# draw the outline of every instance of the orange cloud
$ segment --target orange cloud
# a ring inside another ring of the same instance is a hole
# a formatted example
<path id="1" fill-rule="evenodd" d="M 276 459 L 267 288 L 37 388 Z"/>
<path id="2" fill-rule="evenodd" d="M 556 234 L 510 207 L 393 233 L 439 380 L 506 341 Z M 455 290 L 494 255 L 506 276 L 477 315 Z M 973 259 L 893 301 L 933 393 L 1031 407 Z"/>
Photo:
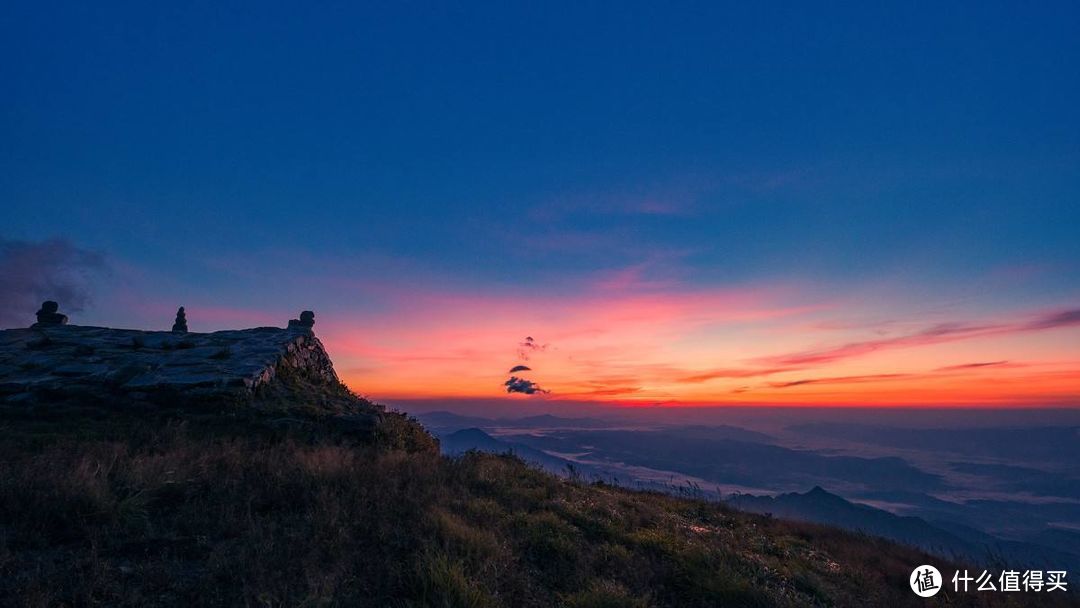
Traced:
<path id="1" fill-rule="evenodd" d="M 1026 404 L 1080 401 L 1080 340 L 1043 343 L 1025 336 L 1077 332 L 1080 320 L 1073 309 L 976 322 L 940 323 L 899 335 L 858 339 L 878 328 L 827 324 L 822 318 L 867 318 L 869 312 L 849 303 L 814 298 L 790 286 L 755 286 L 721 289 L 641 281 L 632 269 L 562 293 L 482 293 L 467 289 L 385 290 L 382 311 L 352 319 L 321 317 L 319 330 L 351 387 L 377 398 L 531 398 L 603 401 L 628 404 L 806 404 L 861 405 L 918 403 L 955 404 Z M 517 350 L 527 334 L 547 348 L 529 352 L 529 380 L 552 392 L 543 396 L 505 395 L 506 371 L 520 361 Z M 850 336 L 835 346 L 811 346 L 839 336 Z M 999 356 L 986 362 L 977 357 L 986 354 Z M 1009 362 L 1022 355 L 1023 364 Z"/>
<path id="2" fill-rule="evenodd" d="M 975 325 L 955 323 L 937 325 L 912 334 L 887 338 L 848 343 L 839 346 L 816 350 L 808 350 L 763 358 L 762 361 L 785 365 L 823 364 L 884 350 L 930 345 L 1007 333 L 1029 332 L 1076 326 L 1080 326 L 1080 309 L 1045 313 L 1021 322 Z"/>

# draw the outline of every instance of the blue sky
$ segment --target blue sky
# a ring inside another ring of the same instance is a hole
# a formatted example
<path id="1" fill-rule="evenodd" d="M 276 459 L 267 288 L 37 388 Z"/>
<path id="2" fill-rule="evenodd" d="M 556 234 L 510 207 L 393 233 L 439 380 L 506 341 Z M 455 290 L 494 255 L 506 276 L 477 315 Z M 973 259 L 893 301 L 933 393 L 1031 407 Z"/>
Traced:
<path id="1" fill-rule="evenodd" d="M 637 287 L 675 284 L 687 290 L 798 283 L 808 301 L 839 292 L 876 294 L 865 315 L 887 317 L 965 301 L 961 314 L 1069 308 L 1080 294 L 1080 10 L 1076 3 L 858 3 L 799 7 L 784 3 L 391 3 L 263 3 L 21 3 L 5 6 L 0 24 L 0 184 L 5 240 L 32 243 L 58 238 L 111 259 L 110 280 L 145 293 L 249 309 L 311 307 L 360 313 L 388 308 L 366 292 L 342 302 L 348 292 L 293 282 L 290 277 L 383 284 L 411 279 L 415 286 L 496 294 L 567 294 L 612 276 L 633 277 Z M 104 293 L 86 315 L 99 323 L 137 314 Z"/>

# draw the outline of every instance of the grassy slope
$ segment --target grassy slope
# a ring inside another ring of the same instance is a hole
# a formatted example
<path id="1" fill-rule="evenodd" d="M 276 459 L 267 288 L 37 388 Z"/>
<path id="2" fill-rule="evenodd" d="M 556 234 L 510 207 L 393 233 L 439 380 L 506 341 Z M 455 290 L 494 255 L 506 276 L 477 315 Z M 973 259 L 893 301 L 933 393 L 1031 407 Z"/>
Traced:
<path id="1" fill-rule="evenodd" d="M 387 415 L 380 426 L 376 446 L 313 421 L 283 425 L 255 414 L 225 419 L 151 420 L 113 415 L 91 420 L 0 420 L 0 605 L 445 606 L 709 606 L 831 605 L 843 606 L 1023 605 L 1023 598 L 987 593 L 918 600 L 904 580 L 914 564 L 942 562 L 890 543 L 819 526 L 777 521 L 698 501 L 562 480 L 532 469 L 514 458 L 475 454 L 452 460 L 437 455 L 423 430 L 401 416 Z"/>

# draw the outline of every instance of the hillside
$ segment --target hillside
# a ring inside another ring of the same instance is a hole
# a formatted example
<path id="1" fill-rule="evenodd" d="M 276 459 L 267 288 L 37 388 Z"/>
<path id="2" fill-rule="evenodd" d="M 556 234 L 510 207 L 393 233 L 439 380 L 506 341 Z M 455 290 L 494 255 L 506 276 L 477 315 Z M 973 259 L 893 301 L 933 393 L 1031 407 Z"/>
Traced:
<path id="1" fill-rule="evenodd" d="M 548 454 L 525 445 L 499 440 L 476 428 L 469 428 L 438 436 L 442 453 L 449 456 L 459 456 L 471 451 L 499 454 L 509 453 L 528 464 L 558 475 L 566 475 L 574 469 L 590 480 L 595 477 L 589 467 L 575 464 L 571 461 Z"/>
<path id="2" fill-rule="evenodd" d="M 919 517 L 901 516 L 865 505 L 852 503 L 819 487 L 804 493 L 787 493 L 772 497 L 742 494 L 729 497 L 725 502 L 741 510 L 769 514 L 787 519 L 817 522 L 891 539 L 939 555 L 998 570 L 1009 568 L 1032 569 L 1064 569 L 1075 572 L 1078 562 L 1074 545 L 1067 549 L 1057 550 L 1047 547 L 1035 547 L 1027 543 L 999 539 L 973 529 L 954 524 L 933 524 Z"/>
<path id="3" fill-rule="evenodd" d="M 163 389 L 171 398 L 153 407 L 133 407 L 118 390 L 115 405 L 96 398 L 93 407 L 80 407 L 71 391 L 7 392 L 0 415 L 0 605 L 23 606 L 300 606 L 1023 606 L 1023 596 L 943 593 L 923 601 L 910 592 L 906 578 L 915 564 L 934 563 L 944 572 L 954 567 L 910 548 L 832 528 L 740 512 L 719 504 L 553 477 L 513 457 L 468 452 L 452 458 L 439 455 L 437 444 L 418 423 L 352 395 L 331 377 L 300 364 L 281 374 L 291 337 L 267 365 L 278 371 L 275 383 L 228 401 L 203 400 Z M 1042 595 L 1047 605 L 1064 605 L 1072 597 Z M 149 364 L 169 360 L 170 348 Z"/>

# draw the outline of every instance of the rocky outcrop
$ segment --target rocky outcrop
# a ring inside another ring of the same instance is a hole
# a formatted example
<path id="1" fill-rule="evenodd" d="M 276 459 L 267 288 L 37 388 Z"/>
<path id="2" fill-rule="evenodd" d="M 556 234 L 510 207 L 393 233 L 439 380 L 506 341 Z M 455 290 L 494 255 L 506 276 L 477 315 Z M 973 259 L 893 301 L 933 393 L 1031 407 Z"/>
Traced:
<path id="1" fill-rule="evenodd" d="M 178 309 L 174 323 L 172 327 L 172 331 L 178 333 L 184 333 L 188 332 L 185 308 L 181 305 Z"/>
<path id="2" fill-rule="evenodd" d="M 45 301 L 36 314 L 37 322 L 33 327 L 44 326 L 63 325 L 67 324 L 68 318 L 66 315 L 59 313 L 59 304 L 54 301 Z"/>
<path id="3" fill-rule="evenodd" d="M 281 395 L 294 386 L 314 387 L 346 393 L 320 340 L 306 327 L 283 329 L 270 327 L 202 333 L 177 333 L 166 331 L 146 331 L 70 325 L 38 325 L 31 328 L 0 331 L 0 405 L 30 404 L 61 399 L 77 399 L 124 405 L 143 403 L 161 403 L 197 405 L 248 402 L 258 406 L 260 394 Z"/>

